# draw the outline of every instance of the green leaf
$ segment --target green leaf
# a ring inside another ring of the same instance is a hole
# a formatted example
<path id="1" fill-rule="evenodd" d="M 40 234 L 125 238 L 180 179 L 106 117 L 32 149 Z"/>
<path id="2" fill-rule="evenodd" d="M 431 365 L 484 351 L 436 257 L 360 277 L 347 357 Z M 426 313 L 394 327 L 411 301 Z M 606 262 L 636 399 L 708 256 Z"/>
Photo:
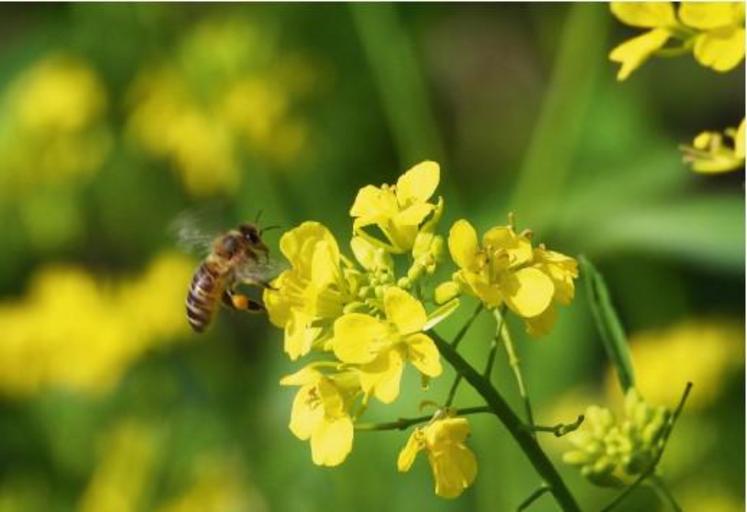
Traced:
<path id="1" fill-rule="evenodd" d="M 630 352 L 625 333 L 615 309 L 611 302 L 607 287 L 602 276 L 585 256 L 579 256 L 581 274 L 585 282 L 588 299 L 595 321 L 606 350 L 608 357 L 614 366 L 623 392 L 635 386 L 634 374 Z"/>

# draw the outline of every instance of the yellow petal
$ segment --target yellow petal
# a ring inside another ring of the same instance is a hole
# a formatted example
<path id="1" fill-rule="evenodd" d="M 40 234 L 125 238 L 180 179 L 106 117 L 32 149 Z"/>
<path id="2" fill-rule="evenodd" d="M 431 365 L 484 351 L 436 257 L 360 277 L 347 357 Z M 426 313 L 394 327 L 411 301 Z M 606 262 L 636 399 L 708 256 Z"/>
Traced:
<path id="1" fill-rule="evenodd" d="M 464 445 L 453 445 L 440 452 L 428 454 L 435 482 L 435 492 L 438 496 L 451 499 L 460 496 L 465 489 L 472 485 L 477 475 L 477 463 L 474 453 Z"/>
<path id="2" fill-rule="evenodd" d="M 301 440 L 308 440 L 319 424 L 323 420 L 324 414 L 324 409 L 320 400 L 315 396 L 316 392 L 316 385 L 310 384 L 301 388 L 296 395 L 293 402 L 289 427 L 293 434 Z"/>
<path id="3" fill-rule="evenodd" d="M 316 327 L 309 327 L 310 318 L 302 312 L 298 311 L 293 311 L 290 319 L 286 324 L 284 331 L 284 351 L 289 355 L 290 359 L 294 361 L 310 352 L 313 342 L 320 333 L 320 328 Z"/>
<path id="4" fill-rule="evenodd" d="M 377 399 L 384 403 L 391 403 L 396 399 L 399 393 L 400 381 L 403 369 L 403 361 L 401 353 L 396 349 L 392 349 L 382 353 L 377 359 L 370 363 L 365 365 L 360 368 L 360 379 L 361 387 L 367 396 L 373 394 Z"/>
<path id="5" fill-rule="evenodd" d="M 727 28 L 712 30 L 697 36 L 694 49 L 694 54 L 699 63 L 712 69 L 718 72 L 726 72 L 736 67 L 744 59 L 745 53 L 745 33 L 744 28 L 728 27 Z"/>
<path id="6" fill-rule="evenodd" d="M 283 271 L 272 283 L 272 288 L 265 288 L 262 299 L 268 314 L 271 323 L 277 327 L 284 328 L 286 324 L 291 318 L 291 305 L 286 296 L 280 292 L 290 281 L 291 271 Z"/>
<path id="7" fill-rule="evenodd" d="M 736 133 L 734 137 L 735 151 L 735 156 L 740 159 L 745 160 L 745 119 L 743 119 L 738 128 Z"/>
<path id="8" fill-rule="evenodd" d="M 344 400 L 339 390 L 332 379 L 324 377 L 318 381 L 317 388 L 319 399 L 322 403 L 326 417 L 334 418 L 345 415 L 345 407 Z"/>
<path id="9" fill-rule="evenodd" d="M 460 287 L 458 283 L 451 281 L 447 281 L 438 285 L 434 293 L 434 299 L 437 304 L 443 304 L 449 301 L 459 295 L 460 291 Z"/>
<path id="10" fill-rule="evenodd" d="M 525 319 L 526 331 L 533 336 L 544 336 L 550 332 L 557 318 L 557 309 L 553 304 L 541 314 L 535 317 Z"/>
<path id="11" fill-rule="evenodd" d="M 670 37 L 670 33 L 667 29 L 657 28 L 631 39 L 621 44 L 612 50 L 609 56 L 611 60 L 622 64 L 617 75 L 617 80 L 621 81 L 626 79 L 632 72 L 643 64 L 654 52 L 662 47 Z"/>
<path id="12" fill-rule="evenodd" d="M 375 270 L 377 261 L 376 255 L 378 248 L 366 239 L 359 236 L 354 236 L 351 241 L 351 248 L 356 259 L 365 270 Z"/>
<path id="13" fill-rule="evenodd" d="M 610 7 L 613 14 L 621 21 L 626 24 L 633 26 L 647 28 L 664 27 L 675 23 L 675 13 L 671 2 L 612 2 Z"/>
<path id="14" fill-rule="evenodd" d="M 531 243 L 527 237 L 518 235 L 514 232 L 512 228 L 507 226 L 500 226 L 492 228 L 486 232 L 483 238 L 483 245 L 493 251 L 505 251 L 508 256 L 508 264 L 516 267 L 532 260 L 533 254 Z"/>
<path id="15" fill-rule="evenodd" d="M 398 225 L 405 226 L 418 226 L 428 215 L 434 209 L 434 205 L 427 203 L 415 203 L 401 211 L 393 217 L 393 222 Z"/>
<path id="16" fill-rule="evenodd" d="M 554 293 L 554 286 L 551 279 L 543 272 L 535 268 L 525 268 L 506 276 L 500 284 L 507 304 L 514 312 L 524 317 L 534 317 L 545 311 L 550 304 Z"/>
<path id="17" fill-rule="evenodd" d="M 453 224 L 449 232 L 448 245 L 450 253 L 454 262 L 461 268 L 468 269 L 474 262 L 479 249 L 477 233 L 472 225 L 467 220 L 461 219 Z"/>
<path id="18" fill-rule="evenodd" d="M 329 245 L 335 259 L 339 260 L 339 250 L 335 238 L 326 227 L 319 223 L 310 221 L 303 223 L 297 227 L 283 234 L 280 241 L 280 249 L 282 253 L 294 266 L 298 263 L 303 251 L 304 247 L 314 247 L 318 241 L 326 241 Z"/>
<path id="19" fill-rule="evenodd" d="M 360 189 L 350 210 L 350 215 L 356 218 L 356 227 L 363 227 L 367 225 L 379 222 L 396 214 L 398 210 L 395 195 L 390 190 L 386 190 L 369 185 Z"/>
<path id="20" fill-rule="evenodd" d="M 421 373 L 430 377 L 438 377 L 442 372 L 442 367 L 440 361 L 440 354 L 431 338 L 421 332 L 408 337 L 406 341 L 408 349 L 407 358 Z"/>
<path id="21" fill-rule="evenodd" d="M 400 452 L 397 461 L 397 467 L 399 472 L 407 472 L 411 467 L 418 453 L 424 446 L 421 439 L 422 433 L 419 429 L 415 429 L 409 437 L 407 442 Z"/>
<path id="22" fill-rule="evenodd" d="M 343 362 L 354 364 L 364 364 L 373 361 L 388 342 L 389 329 L 383 322 L 369 315 L 358 313 L 349 313 L 337 319 L 334 324 L 334 334 L 332 345 L 335 355 Z"/>
<path id="23" fill-rule="evenodd" d="M 462 417 L 455 417 L 453 418 L 448 418 L 432 423 L 426 430 L 426 441 L 430 450 L 439 450 L 444 445 L 448 443 L 463 443 L 470 434 L 470 428 L 468 420 Z"/>
<path id="24" fill-rule="evenodd" d="M 384 308 L 387 319 L 395 325 L 399 333 L 403 335 L 418 332 L 422 329 L 428 319 L 424 308 L 420 301 L 419 301 L 403 290 L 397 287 L 391 287 L 386 290 L 384 297 Z"/>
<path id="25" fill-rule="evenodd" d="M 311 282 L 318 290 L 335 283 L 338 282 L 340 272 L 338 254 L 336 254 L 336 248 L 325 242 L 320 242 L 316 244 L 311 261 L 311 274 L 310 276 Z"/>
<path id="26" fill-rule="evenodd" d="M 411 202 L 426 202 L 434 193 L 439 183 L 440 177 L 440 168 L 438 163 L 431 161 L 424 161 L 414 166 L 403 174 L 398 180 L 396 188 L 397 199 L 401 205 L 405 205 Z"/>
<path id="27" fill-rule="evenodd" d="M 280 381 L 280 385 L 287 386 L 304 386 L 310 384 L 316 384 L 323 375 L 311 364 L 294 373 L 286 376 L 284 376 Z"/>
<path id="28" fill-rule="evenodd" d="M 314 464 L 324 466 L 335 466 L 341 464 L 352 450 L 354 431 L 352 420 L 347 416 L 332 419 L 326 418 L 319 422 L 311 437 L 311 441 L 312 459 Z"/>
<path id="29" fill-rule="evenodd" d="M 732 25 L 736 25 L 743 22 L 744 12 L 744 8 L 741 2 L 682 2 L 678 12 L 680 20 L 687 25 L 691 27 L 703 30 L 709 30 Z"/>

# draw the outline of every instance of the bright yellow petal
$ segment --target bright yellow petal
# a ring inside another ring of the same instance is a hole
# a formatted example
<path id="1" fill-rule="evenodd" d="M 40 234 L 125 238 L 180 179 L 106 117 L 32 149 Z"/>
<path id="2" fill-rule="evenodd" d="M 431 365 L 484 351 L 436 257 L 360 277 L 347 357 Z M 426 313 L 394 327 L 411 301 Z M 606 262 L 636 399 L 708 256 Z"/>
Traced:
<path id="1" fill-rule="evenodd" d="M 443 446 L 449 443 L 463 443 L 470 434 L 470 428 L 468 420 L 463 417 L 454 417 L 437 421 L 428 426 L 426 430 L 426 441 L 429 449 L 438 451 Z"/>
<path id="2" fill-rule="evenodd" d="M 408 337 L 406 341 L 408 349 L 407 358 L 421 373 L 430 377 L 438 377 L 442 372 L 442 367 L 440 361 L 440 354 L 431 338 L 421 332 Z"/>
<path id="3" fill-rule="evenodd" d="M 505 226 L 494 227 L 487 231 L 483 237 L 483 246 L 490 249 L 490 251 L 504 251 L 508 256 L 508 264 L 511 266 L 517 266 L 531 261 L 533 256 L 533 252 L 530 240 L 527 237 L 516 234 L 511 227 Z"/>
<path id="4" fill-rule="evenodd" d="M 646 28 L 652 28 L 669 26 L 675 23 L 675 14 L 673 6 L 671 2 L 612 2 L 610 7 L 612 12 L 619 20 L 628 25 Z"/>
<path id="5" fill-rule="evenodd" d="M 320 333 L 320 327 L 308 327 L 309 319 L 303 312 L 297 311 L 293 311 L 290 319 L 286 324 L 284 331 L 284 350 L 293 361 L 309 353 L 313 342 Z"/>
<path id="6" fill-rule="evenodd" d="M 301 440 L 308 440 L 324 417 L 324 409 L 321 402 L 316 395 L 316 385 L 310 384 L 301 388 L 296 395 L 293 402 L 289 427 L 293 434 Z"/>
<path id="7" fill-rule="evenodd" d="M 537 317 L 525 318 L 524 322 L 525 322 L 527 332 L 533 336 L 544 336 L 550 332 L 557 318 L 557 309 L 553 304 Z"/>
<path id="8" fill-rule="evenodd" d="M 474 453 L 464 445 L 451 445 L 443 451 L 429 454 L 429 461 L 431 465 L 435 482 L 435 492 L 438 496 L 451 499 L 460 496 L 465 489 L 472 485 L 477 475 L 477 462 Z"/>
<path id="9" fill-rule="evenodd" d="M 691 27 L 703 30 L 709 30 L 737 24 L 743 22 L 744 12 L 742 2 L 682 2 L 679 9 L 679 17 L 682 22 Z"/>
<path id="10" fill-rule="evenodd" d="M 338 282 L 340 273 L 338 254 L 336 254 L 336 247 L 331 247 L 327 242 L 318 242 L 314 250 L 311 262 L 311 282 L 318 290 L 335 283 Z"/>
<path id="11" fill-rule="evenodd" d="M 335 466 L 341 464 L 352 450 L 354 431 L 352 420 L 347 416 L 332 419 L 326 418 L 319 422 L 311 437 L 311 441 L 312 459 L 314 464 L 322 466 Z"/>
<path id="12" fill-rule="evenodd" d="M 424 203 L 415 203 L 401 211 L 393 217 L 393 221 L 396 225 L 405 226 L 417 226 L 428 216 L 435 206 L 429 203 Z"/>
<path id="13" fill-rule="evenodd" d="M 325 377 L 320 379 L 317 385 L 317 390 L 319 399 L 322 403 L 326 417 L 333 418 L 346 415 L 344 400 L 339 390 L 332 379 Z"/>
<path id="14" fill-rule="evenodd" d="M 403 174 L 398 180 L 396 188 L 397 199 L 402 206 L 411 202 L 426 202 L 434 193 L 439 183 L 440 177 L 440 168 L 438 163 L 431 161 L 424 161 L 414 166 Z"/>
<path id="15" fill-rule="evenodd" d="M 697 36 L 694 49 L 694 54 L 699 63 L 718 72 L 725 72 L 731 70 L 741 63 L 745 55 L 745 32 L 744 28 L 728 27 L 727 28 L 712 30 Z"/>
<path id="16" fill-rule="evenodd" d="M 524 317 L 534 317 L 545 311 L 550 304 L 554 293 L 554 286 L 551 279 L 543 272 L 535 268 L 525 268 L 507 276 L 500 284 L 507 304 L 514 312 Z"/>
<path id="17" fill-rule="evenodd" d="M 409 437 L 407 442 L 400 452 L 397 461 L 397 467 L 399 472 L 407 472 L 411 467 L 418 453 L 424 446 L 422 439 L 422 433 L 419 429 L 415 429 Z"/>
<path id="18" fill-rule="evenodd" d="M 266 288 L 263 293 L 263 303 L 267 311 L 271 323 L 277 327 L 284 328 L 291 317 L 291 305 L 286 296 L 281 291 L 290 281 L 291 271 L 283 271 L 272 283 L 273 288 Z"/>
<path id="19" fill-rule="evenodd" d="M 434 299 L 437 305 L 443 304 L 454 298 L 459 294 L 461 290 L 459 284 L 455 282 L 451 281 L 447 281 L 438 285 L 434 293 Z"/>
<path id="20" fill-rule="evenodd" d="M 379 222 L 396 214 L 398 210 L 395 195 L 390 190 L 386 190 L 369 185 L 360 189 L 350 210 L 350 215 L 356 218 L 356 227 L 361 227 Z"/>
<path id="21" fill-rule="evenodd" d="M 743 160 L 745 159 L 745 119 L 743 119 L 740 124 L 738 128 L 734 137 L 735 149 L 735 156 Z"/>
<path id="22" fill-rule="evenodd" d="M 315 246 L 316 242 L 324 240 L 328 243 L 335 259 L 339 259 L 339 250 L 336 241 L 333 236 L 326 227 L 319 223 L 310 221 L 303 223 L 297 227 L 283 234 L 280 241 L 280 249 L 283 255 L 295 266 L 298 262 L 306 247 L 311 246 Z"/>
<path id="23" fill-rule="evenodd" d="M 385 347 L 388 341 L 389 330 L 383 322 L 369 315 L 358 313 L 349 313 L 337 319 L 334 324 L 334 334 L 332 345 L 335 355 L 343 362 L 354 364 L 364 364 L 373 361 L 381 350 Z"/>
<path id="24" fill-rule="evenodd" d="M 323 375 L 311 364 L 292 374 L 284 376 L 280 381 L 280 385 L 287 386 L 304 386 L 310 384 L 316 384 Z"/>
<path id="25" fill-rule="evenodd" d="M 395 325 L 399 333 L 403 335 L 421 331 L 427 320 L 426 312 L 421 302 L 416 299 L 408 293 L 397 287 L 391 287 L 386 290 L 384 297 L 384 308 L 387 319 Z"/>
<path id="26" fill-rule="evenodd" d="M 471 267 L 475 261 L 479 248 L 477 233 L 472 225 L 467 220 L 461 219 L 453 224 L 450 230 L 448 240 L 448 245 L 451 256 L 453 260 L 460 268 L 467 269 Z"/>
<path id="27" fill-rule="evenodd" d="M 649 59 L 654 52 L 664 46 L 670 36 L 670 32 L 665 29 L 657 28 L 622 43 L 611 51 L 609 57 L 612 61 L 622 63 L 617 75 L 618 82 L 624 80 L 636 69 Z"/>
<path id="28" fill-rule="evenodd" d="M 351 248 L 356 259 L 365 270 L 375 270 L 377 261 L 376 255 L 378 248 L 374 246 L 371 242 L 366 239 L 359 236 L 354 236 L 351 241 Z"/>
<path id="29" fill-rule="evenodd" d="M 399 394 L 401 376 L 403 369 L 403 361 L 401 353 L 396 349 L 391 349 L 381 354 L 377 359 L 370 363 L 365 365 L 360 368 L 360 377 L 361 387 L 367 395 L 373 394 L 377 399 L 384 403 L 390 403 L 394 401 Z"/>

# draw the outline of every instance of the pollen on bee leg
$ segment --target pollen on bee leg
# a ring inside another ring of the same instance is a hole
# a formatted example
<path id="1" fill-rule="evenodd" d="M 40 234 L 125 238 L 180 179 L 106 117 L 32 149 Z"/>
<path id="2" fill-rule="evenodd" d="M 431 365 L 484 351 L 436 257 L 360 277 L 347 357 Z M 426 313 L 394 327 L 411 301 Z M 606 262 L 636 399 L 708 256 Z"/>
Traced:
<path id="1" fill-rule="evenodd" d="M 238 294 L 233 294 L 231 297 L 231 301 L 234 307 L 240 310 L 244 310 L 248 309 L 249 305 L 249 300 L 246 295 Z"/>

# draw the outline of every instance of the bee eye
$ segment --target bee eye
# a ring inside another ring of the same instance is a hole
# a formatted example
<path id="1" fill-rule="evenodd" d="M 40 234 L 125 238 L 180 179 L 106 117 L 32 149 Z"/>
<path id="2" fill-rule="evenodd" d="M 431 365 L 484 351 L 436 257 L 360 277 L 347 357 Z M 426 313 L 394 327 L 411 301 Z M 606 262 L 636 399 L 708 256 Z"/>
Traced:
<path id="1" fill-rule="evenodd" d="M 250 230 L 252 231 L 247 232 L 246 237 L 251 243 L 256 244 L 260 242 L 260 238 L 258 233 L 254 230 Z"/>

